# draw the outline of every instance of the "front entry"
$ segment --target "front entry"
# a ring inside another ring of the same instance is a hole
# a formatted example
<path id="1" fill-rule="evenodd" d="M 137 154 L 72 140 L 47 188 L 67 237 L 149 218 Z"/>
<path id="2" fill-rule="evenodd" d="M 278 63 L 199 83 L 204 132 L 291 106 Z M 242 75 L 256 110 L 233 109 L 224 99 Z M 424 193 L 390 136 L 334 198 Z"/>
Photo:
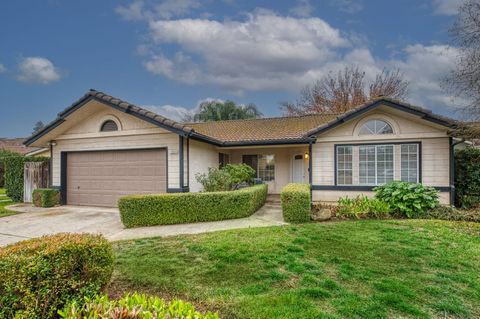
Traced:
<path id="1" fill-rule="evenodd" d="M 292 176 L 292 181 L 295 183 L 303 183 L 305 182 L 305 178 L 304 161 L 303 154 L 296 154 L 298 155 L 294 155 L 293 161 Z"/>

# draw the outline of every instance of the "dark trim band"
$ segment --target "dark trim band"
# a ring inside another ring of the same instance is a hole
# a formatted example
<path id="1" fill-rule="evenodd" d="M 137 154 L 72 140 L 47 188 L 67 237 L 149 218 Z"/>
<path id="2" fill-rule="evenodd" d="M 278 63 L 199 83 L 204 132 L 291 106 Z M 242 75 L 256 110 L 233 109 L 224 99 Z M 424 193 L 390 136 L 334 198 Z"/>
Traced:
<path id="1" fill-rule="evenodd" d="M 379 186 L 374 186 L 354 185 L 312 185 L 311 188 L 315 191 L 323 191 L 327 190 L 340 191 L 373 191 L 374 188 Z M 434 186 L 434 188 L 441 192 L 451 192 L 452 188 L 448 186 Z"/>

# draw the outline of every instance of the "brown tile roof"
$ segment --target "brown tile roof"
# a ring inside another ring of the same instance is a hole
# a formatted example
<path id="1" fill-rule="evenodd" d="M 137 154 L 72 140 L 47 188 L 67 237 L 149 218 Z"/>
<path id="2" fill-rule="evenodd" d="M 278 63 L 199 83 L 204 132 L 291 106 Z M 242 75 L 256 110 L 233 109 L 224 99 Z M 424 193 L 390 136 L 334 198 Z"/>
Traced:
<path id="1" fill-rule="evenodd" d="M 325 114 L 323 115 L 310 115 L 291 117 L 284 117 L 268 118 L 245 120 L 232 120 L 197 123 L 187 123 L 194 131 L 201 134 L 226 143 L 244 142 L 301 140 L 305 138 L 306 132 L 332 120 L 338 116 L 338 114 Z"/>
<path id="2" fill-rule="evenodd" d="M 32 147 L 28 147 L 24 145 L 23 144 L 25 140 L 25 138 L 16 138 L 10 139 L 4 138 L 0 138 L 0 150 L 5 150 L 21 154 L 23 155 L 28 153 L 39 149 L 40 148 Z"/>
<path id="3" fill-rule="evenodd" d="M 319 134 L 369 110 L 380 105 L 385 105 L 417 115 L 424 119 L 449 127 L 453 125 L 453 120 L 434 114 L 430 111 L 404 102 L 384 97 L 374 99 L 347 112 L 342 114 L 304 115 L 306 116 L 268 118 L 248 120 L 235 120 L 200 123 L 180 123 L 169 119 L 162 116 L 106 94 L 92 89 L 86 93 L 83 97 L 60 113 L 55 121 L 49 124 L 42 130 L 25 141 L 25 145 L 29 145 L 64 122 L 67 116 L 92 99 L 103 102 L 112 107 L 184 136 L 188 136 L 220 146 L 251 144 L 257 144 L 306 143 Z"/>

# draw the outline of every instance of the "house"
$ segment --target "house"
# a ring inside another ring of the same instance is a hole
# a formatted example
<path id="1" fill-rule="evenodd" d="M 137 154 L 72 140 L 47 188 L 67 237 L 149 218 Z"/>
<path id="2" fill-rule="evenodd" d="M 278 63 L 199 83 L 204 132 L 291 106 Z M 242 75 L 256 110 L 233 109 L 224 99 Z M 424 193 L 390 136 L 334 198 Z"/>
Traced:
<path id="1" fill-rule="evenodd" d="M 454 121 L 434 114 L 427 110 L 388 98 L 378 98 L 343 114 L 313 115 L 200 123 L 179 123 L 98 91 L 90 90 L 83 97 L 60 113 L 56 119 L 25 142 L 28 147 L 48 147 L 52 160 L 51 179 L 52 187 L 60 187 L 64 203 L 74 205 L 115 206 L 119 197 L 129 194 L 202 191 L 194 175 L 226 163 L 246 163 L 255 169 L 259 178 L 269 185 L 269 192 L 277 195 L 288 182 L 310 183 L 313 201 L 337 201 L 341 196 L 372 195 L 373 187 L 395 180 L 417 182 L 436 187 L 440 193 L 440 201 L 445 204 L 451 203 L 453 192 L 453 139 L 450 134 Z"/>
<path id="2" fill-rule="evenodd" d="M 39 150 L 39 148 L 33 147 L 28 147 L 24 145 L 24 143 L 26 139 L 24 138 L 0 138 L 0 150 L 4 150 L 20 154 L 25 155 L 31 152 L 34 152 Z"/>

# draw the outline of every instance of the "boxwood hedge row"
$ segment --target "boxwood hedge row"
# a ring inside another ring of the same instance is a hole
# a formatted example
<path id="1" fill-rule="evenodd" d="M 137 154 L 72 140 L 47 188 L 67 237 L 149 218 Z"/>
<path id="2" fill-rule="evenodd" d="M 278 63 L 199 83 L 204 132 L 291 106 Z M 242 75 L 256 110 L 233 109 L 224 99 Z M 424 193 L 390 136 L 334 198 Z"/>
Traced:
<path id="1" fill-rule="evenodd" d="M 265 204 L 268 189 L 267 185 L 261 184 L 235 191 L 190 193 L 161 194 L 155 195 L 138 195 L 122 197 L 119 201 L 119 208 L 122 222 L 128 228 L 140 226 L 148 226 L 197 222 L 214 221 L 246 217 L 251 215 Z"/>
<path id="2" fill-rule="evenodd" d="M 291 183 L 287 185 L 282 189 L 281 196 L 281 201 L 284 220 L 288 222 L 297 223 L 307 222 L 310 221 L 311 201 L 310 189 L 310 185 L 304 184 Z"/>

